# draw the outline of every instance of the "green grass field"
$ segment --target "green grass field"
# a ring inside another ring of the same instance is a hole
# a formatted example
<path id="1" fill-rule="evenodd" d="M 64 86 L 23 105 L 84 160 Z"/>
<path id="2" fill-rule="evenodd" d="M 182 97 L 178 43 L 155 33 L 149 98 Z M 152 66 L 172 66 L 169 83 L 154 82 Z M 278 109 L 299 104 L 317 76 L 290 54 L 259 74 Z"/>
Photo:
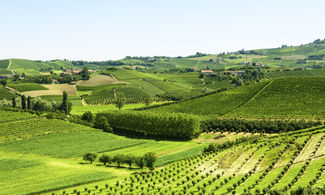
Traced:
<path id="1" fill-rule="evenodd" d="M 15 89 L 20 92 L 30 91 L 39 90 L 47 90 L 49 89 L 39 84 L 35 83 L 16 83 L 12 82 L 8 84 L 8 86 Z"/>

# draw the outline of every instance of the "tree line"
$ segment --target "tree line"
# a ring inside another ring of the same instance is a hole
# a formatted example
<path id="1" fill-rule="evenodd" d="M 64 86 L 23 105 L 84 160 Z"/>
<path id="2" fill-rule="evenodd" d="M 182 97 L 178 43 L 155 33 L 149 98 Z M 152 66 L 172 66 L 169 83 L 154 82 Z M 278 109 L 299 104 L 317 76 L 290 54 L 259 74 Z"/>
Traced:
<path id="1" fill-rule="evenodd" d="M 165 138 L 183 140 L 189 140 L 199 135 L 200 131 L 200 123 L 198 118 L 189 115 L 172 113 L 156 113 L 148 112 L 126 111 L 108 111 L 110 112 L 97 113 L 96 118 L 106 119 L 111 126 L 117 131 L 121 130 L 122 131 L 132 132 L 141 135 L 145 135 L 152 136 L 158 138 Z"/>
<path id="2" fill-rule="evenodd" d="M 231 119 L 221 119 L 215 118 L 217 119 L 209 119 L 201 122 L 201 127 L 202 131 L 207 132 L 222 132 L 231 131 L 235 132 L 264 133 L 277 133 L 293 131 L 303 129 L 310 128 L 310 127 L 322 125 L 322 122 L 318 121 L 292 120 L 255 120 L 249 121 L 251 120 Z"/>
<path id="3" fill-rule="evenodd" d="M 51 103 L 45 100 L 43 100 L 39 98 L 33 98 L 30 96 L 26 97 L 25 95 L 21 95 L 20 97 L 13 97 L 10 102 L 10 100 L 6 100 L 6 99 L 0 101 L 0 105 L 6 107 L 11 107 L 14 109 L 20 109 L 28 111 L 43 112 L 58 112 L 66 114 L 69 114 L 71 110 L 72 104 L 68 100 L 68 96 L 66 92 L 64 90 L 62 98 L 62 102 L 54 101 Z"/>
<path id="4" fill-rule="evenodd" d="M 104 166 L 109 165 L 115 164 L 119 167 L 121 167 L 121 165 L 128 165 L 130 169 L 133 165 L 135 165 L 142 169 L 142 168 L 147 167 L 151 170 L 154 170 L 155 166 L 154 165 L 157 159 L 156 155 L 152 152 L 149 152 L 142 156 L 135 156 L 131 154 L 126 155 L 122 154 L 117 154 L 113 156 L 111 156 L 104 154 L 97 160 L 102 163 L 103 163 Z M 88 161 L 92 164 L 97 158 L 97 154 L 93 153 L 87 153 L 83 156 L 83 160 Z"/>

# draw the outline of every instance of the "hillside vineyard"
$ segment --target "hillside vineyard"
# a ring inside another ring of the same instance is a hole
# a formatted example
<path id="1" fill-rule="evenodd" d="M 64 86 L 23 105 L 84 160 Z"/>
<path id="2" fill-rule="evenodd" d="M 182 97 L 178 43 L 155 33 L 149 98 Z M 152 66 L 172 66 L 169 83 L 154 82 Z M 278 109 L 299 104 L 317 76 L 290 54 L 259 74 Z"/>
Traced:
<path id="1" fill-rule="evenodd" d="M 193 55 L 182 57 L 155 56 L 151 57 L 126 57 L 122 59 L 105 61 L 59 60 L 39 61 L 24 59 L 0 59 L 0 194 L 120 194 L 218 194 L 318 194 L 325 195 L 325 40 L 317 39 L 313 43 L 269 49 L 260 49 L 214 54 L 197 53 Z"/>

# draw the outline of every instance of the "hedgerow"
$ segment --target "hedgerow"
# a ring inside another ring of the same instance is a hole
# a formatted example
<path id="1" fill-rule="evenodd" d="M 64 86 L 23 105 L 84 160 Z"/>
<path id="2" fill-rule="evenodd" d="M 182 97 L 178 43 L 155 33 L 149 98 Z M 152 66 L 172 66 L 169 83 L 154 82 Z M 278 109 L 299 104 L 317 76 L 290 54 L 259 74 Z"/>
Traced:
<path id="1" fill-rule="evenodd" d="M 257 133 L 255 132 L 271 133 L 275 133 L 286 132 L 303 129 L 310 128 L 310 127 L 322 125 L 322 122 L 318 121 L 310 121 L 298 120 L 300 121 L 292 120 L 252 120 L 230 119 L 220 119 L 216 118 L 214 119 L 209 119 L 201 122 L 201 127 L 203 131 L 208 132 L 212 132 L 214 131 L 219 132 L 219 131 L 223 132 L 227 131 L 246 132 Z"/>

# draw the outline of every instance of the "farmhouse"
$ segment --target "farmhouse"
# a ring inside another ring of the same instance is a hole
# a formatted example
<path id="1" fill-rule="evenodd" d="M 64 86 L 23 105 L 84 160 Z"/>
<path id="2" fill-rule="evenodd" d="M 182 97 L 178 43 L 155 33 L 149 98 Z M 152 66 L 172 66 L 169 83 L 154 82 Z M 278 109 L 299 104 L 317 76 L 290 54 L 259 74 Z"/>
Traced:
<path id="1" fill-rule="evenodd" d="M 223 75 L 230 75 L 230 74 L 235 76 L 236 78 L 239 74 L 240 75 L 245 73 L 245 71 L 223 71 Z"/>
<path id="2" fill-rule="evenodd" d="M 196 67 L 192 67 L 191 69 L 194 70 L 198 70 L 200 68 Z"/>
<path id="3" fill-rule="evenodd" d="M 204 73 L 206 75 L 213 74 L 215 72 L 212 70 L 201 70 L 201 73 Z"/>

